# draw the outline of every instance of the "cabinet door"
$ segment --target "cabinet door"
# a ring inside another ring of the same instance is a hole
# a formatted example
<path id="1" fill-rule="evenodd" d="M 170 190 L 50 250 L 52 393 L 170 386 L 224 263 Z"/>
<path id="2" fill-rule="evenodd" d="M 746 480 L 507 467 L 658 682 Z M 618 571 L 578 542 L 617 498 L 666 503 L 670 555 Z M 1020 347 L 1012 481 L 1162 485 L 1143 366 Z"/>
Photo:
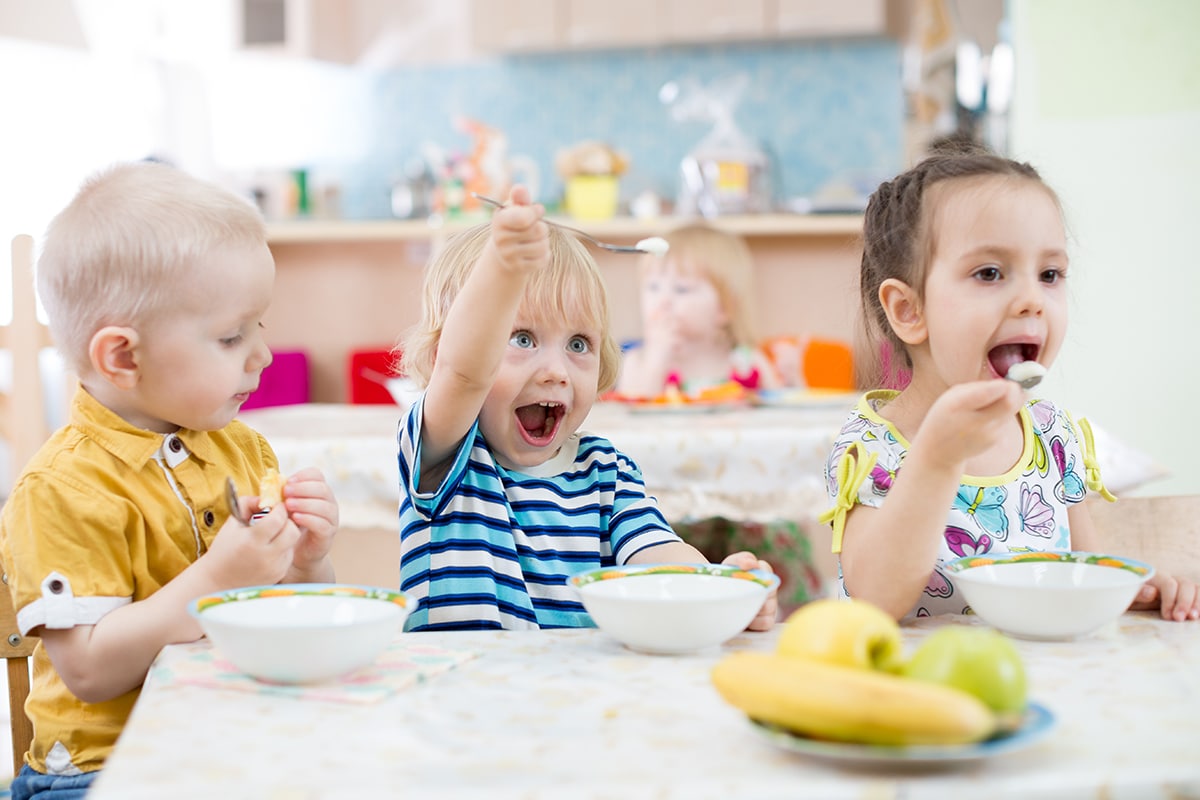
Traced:
<path id="1" fill-rule="evenodd" d="M 658 4 L 652 0 L 567 0 L 566 25 L 566 43 L 571 46 L 588 47 L 616 47 L 653 45 L 662 41 Z"/>
<path id="2" fill-rule="evenodd" d="M 481 51 L 504 52 L 539 51 L 563 48 L 563 0 L 472 0 L 469 13 L 473 44 Z"/>
<path id="3" fill-rule="evenodd" d="M 772 30 L 766 0 L 659 0 L 662 40 L 668 42 L 713 42 L 765 38 Z"/>
<path id="4" fill-rule="evenodd" d="M 888 9 L 886 0 L 778 0 L 776 24 L 778 34 L 782 37 L 834 36 L 882 36 L 888 33 Z"/>

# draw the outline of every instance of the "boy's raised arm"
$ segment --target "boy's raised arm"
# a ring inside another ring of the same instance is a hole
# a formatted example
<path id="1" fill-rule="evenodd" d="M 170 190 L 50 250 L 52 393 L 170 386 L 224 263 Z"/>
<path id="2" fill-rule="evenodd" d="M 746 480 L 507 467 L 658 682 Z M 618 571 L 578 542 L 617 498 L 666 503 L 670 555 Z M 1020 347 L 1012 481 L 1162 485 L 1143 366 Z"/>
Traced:
<path id="1" fill-rule="evenodd" d="M 529 275 L 549 262 L 548 232 L 542 220 L 543 207 L 531 203 L 527 189 L 514 187 L 507 205 L 494 214 L 490 241 L 466 280 L 446 318 L 424 402 L 422 426 L 422 462 L 429 466 L 439 464 L 452 454 L 475 421 L 494 380 L 512 332 L 513 322 L 521 303 Z"/>

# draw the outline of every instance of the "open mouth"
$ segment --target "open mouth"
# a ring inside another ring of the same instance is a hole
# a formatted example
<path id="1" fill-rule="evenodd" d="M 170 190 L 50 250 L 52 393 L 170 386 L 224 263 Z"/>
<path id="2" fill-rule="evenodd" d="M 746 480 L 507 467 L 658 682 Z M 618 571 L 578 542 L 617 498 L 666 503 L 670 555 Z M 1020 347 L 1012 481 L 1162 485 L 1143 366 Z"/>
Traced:
<path id="1" fill-rule="evenodd" d="M 538 403 L 522 406 L 516 409 L 516 414 L 519 429 L 526 442 L 535 446 L 546 446 L 553 441 L 566 412 L 565 406 L 559 403 L 546 401 Z"/>
<path id="2" fill-rule="evenodd" d="M 1014 364 L 1026 361 L 1036 361 L 1040 349 L 1036 344 L 1028 343 L 1020 344 L 1006 344 L 995 347 L 988 352 L 988 361 L 995 374 L 1000 377 L 1005 376 Z"/>

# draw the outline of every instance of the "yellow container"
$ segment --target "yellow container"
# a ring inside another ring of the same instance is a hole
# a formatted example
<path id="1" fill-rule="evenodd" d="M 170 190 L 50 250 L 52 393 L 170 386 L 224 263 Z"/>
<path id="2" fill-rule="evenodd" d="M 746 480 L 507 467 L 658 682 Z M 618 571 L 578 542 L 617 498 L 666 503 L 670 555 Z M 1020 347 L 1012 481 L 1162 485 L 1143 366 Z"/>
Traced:
<path id="1" fill-rule="evenodd" d="M 618 177 L 611 175 L 579 175 L 568 178 L 566 186 L 565 205 L 567 213 L 576 219 L 585 220 L 603 220 L 612 218 L 617 212 L 619 190 Z"/>

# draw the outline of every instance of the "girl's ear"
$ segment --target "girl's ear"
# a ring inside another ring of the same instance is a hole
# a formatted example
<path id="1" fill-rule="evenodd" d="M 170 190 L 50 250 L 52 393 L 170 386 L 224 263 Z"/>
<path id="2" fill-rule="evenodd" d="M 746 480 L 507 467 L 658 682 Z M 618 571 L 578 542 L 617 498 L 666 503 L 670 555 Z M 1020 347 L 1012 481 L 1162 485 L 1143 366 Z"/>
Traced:
<path id="1" fill-rule="evenodd" d="M 909 345 L 920 345 L 927 337 L 927 329 L 920 300 L 915 290 L 907 284 L 894 278 L 890 278 L 882 282 L 878 291 L 879 301 L 887 316 L 890 325 L 900 340 Z"/>
<path id="2" fill-rule="evenodd" d="M 119 389 L 132 389 L 137 385 L 139 378 L 139 369 L 136 352 L 139 341 L 138 331 L 130 327 L 114 326 L 106 326 L 95 333 L 89 343 L 89 357 L 93 370 L 102 378 Z"/>

